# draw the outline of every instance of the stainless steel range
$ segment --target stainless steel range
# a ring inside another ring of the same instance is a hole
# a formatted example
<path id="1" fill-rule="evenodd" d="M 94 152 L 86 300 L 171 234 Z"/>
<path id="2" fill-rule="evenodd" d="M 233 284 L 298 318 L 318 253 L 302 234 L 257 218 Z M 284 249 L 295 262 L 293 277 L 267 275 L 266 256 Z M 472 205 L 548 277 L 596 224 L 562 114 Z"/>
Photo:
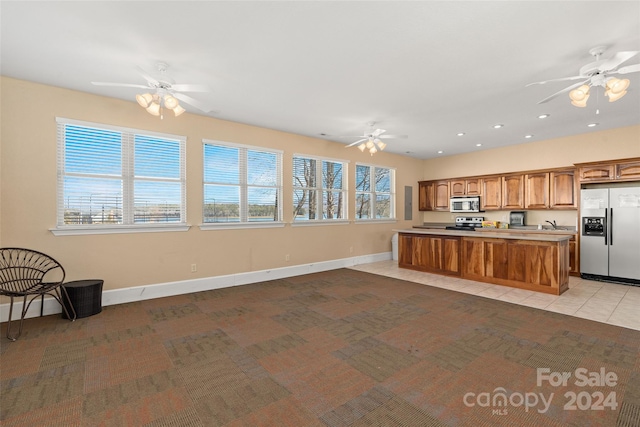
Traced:
<path id="1" fill-rule="evenodd" d="M 447 226 L 446 229 L 453 230 L 460 230 L 473 231 L 477 228 L 481 228 L 484 217 L 473 217 L 459 216 L 455 218 L 455 226 Z"/>

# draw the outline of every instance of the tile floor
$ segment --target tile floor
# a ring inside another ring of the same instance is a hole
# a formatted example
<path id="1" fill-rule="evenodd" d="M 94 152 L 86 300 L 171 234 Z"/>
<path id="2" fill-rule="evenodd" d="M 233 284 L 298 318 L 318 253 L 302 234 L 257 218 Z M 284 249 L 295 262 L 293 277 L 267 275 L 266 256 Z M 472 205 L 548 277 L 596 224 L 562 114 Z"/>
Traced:
<path id="1" fill-rule="evenodd" d="M 397 261 L 390 260 L 373 263 L 356 265 L 353 269 L 462 292 L 536 308 L 597 321 L 640 331 L 640 287 L 586 280 L 578 277 L 570 277 L 569 290 L 559 296 L 456 278 L 398 268 Z"/>

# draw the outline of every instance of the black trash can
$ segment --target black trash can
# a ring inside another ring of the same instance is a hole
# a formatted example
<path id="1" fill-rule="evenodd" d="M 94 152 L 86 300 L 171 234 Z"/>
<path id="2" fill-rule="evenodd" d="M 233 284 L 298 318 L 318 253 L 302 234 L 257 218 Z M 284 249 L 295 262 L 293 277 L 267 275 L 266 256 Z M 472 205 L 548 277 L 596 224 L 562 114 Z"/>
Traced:
<path id="1" fill-rule="evenodd" d="M 102 294 L 103 280 L 94 279 L 84 280 L 73 281 L 63 284 L 68 295 L 69 301 L 65 296 L 63 291 L 63 301 L 70 315 L 73 315 L 69 303 L 75 308 L 76 318 L 82 318 L 97 314 L 102 311 Z M 63 309 L 62 318 L 68 318 Z"/>

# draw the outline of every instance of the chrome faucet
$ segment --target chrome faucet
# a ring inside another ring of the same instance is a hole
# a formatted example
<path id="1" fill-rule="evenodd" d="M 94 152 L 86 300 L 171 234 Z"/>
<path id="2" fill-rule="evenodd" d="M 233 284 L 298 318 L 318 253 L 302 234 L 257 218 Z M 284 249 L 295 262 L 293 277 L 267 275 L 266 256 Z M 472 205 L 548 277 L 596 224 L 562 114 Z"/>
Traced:
<path id="1" fill-rule="evenodd" d="M 555 231 L 557 228 L 556 221 L 554 220 L 553 222 L 549 221 L 544 221 L 550 224 Z"/>

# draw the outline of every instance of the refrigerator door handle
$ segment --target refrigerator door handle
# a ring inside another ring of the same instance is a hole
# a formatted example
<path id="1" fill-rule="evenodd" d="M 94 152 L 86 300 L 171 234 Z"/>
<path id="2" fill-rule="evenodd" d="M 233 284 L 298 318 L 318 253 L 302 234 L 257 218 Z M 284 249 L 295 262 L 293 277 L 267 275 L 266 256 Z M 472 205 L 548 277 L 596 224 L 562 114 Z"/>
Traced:
<path id="1" fill-rule="evenodd" d="M 609 229 L 608 210 L 606 207 L 604 210 L 605 215 L 604 222 L 604 245 L 607 246 L 608 244 Z"/>
<path id="2" fill-rule="evenodd" d="M 610 232 L 609 241 L 609 245 L 613 245 L 613 208 L 610 208 L 609 223 L 609 234 Z"/>

